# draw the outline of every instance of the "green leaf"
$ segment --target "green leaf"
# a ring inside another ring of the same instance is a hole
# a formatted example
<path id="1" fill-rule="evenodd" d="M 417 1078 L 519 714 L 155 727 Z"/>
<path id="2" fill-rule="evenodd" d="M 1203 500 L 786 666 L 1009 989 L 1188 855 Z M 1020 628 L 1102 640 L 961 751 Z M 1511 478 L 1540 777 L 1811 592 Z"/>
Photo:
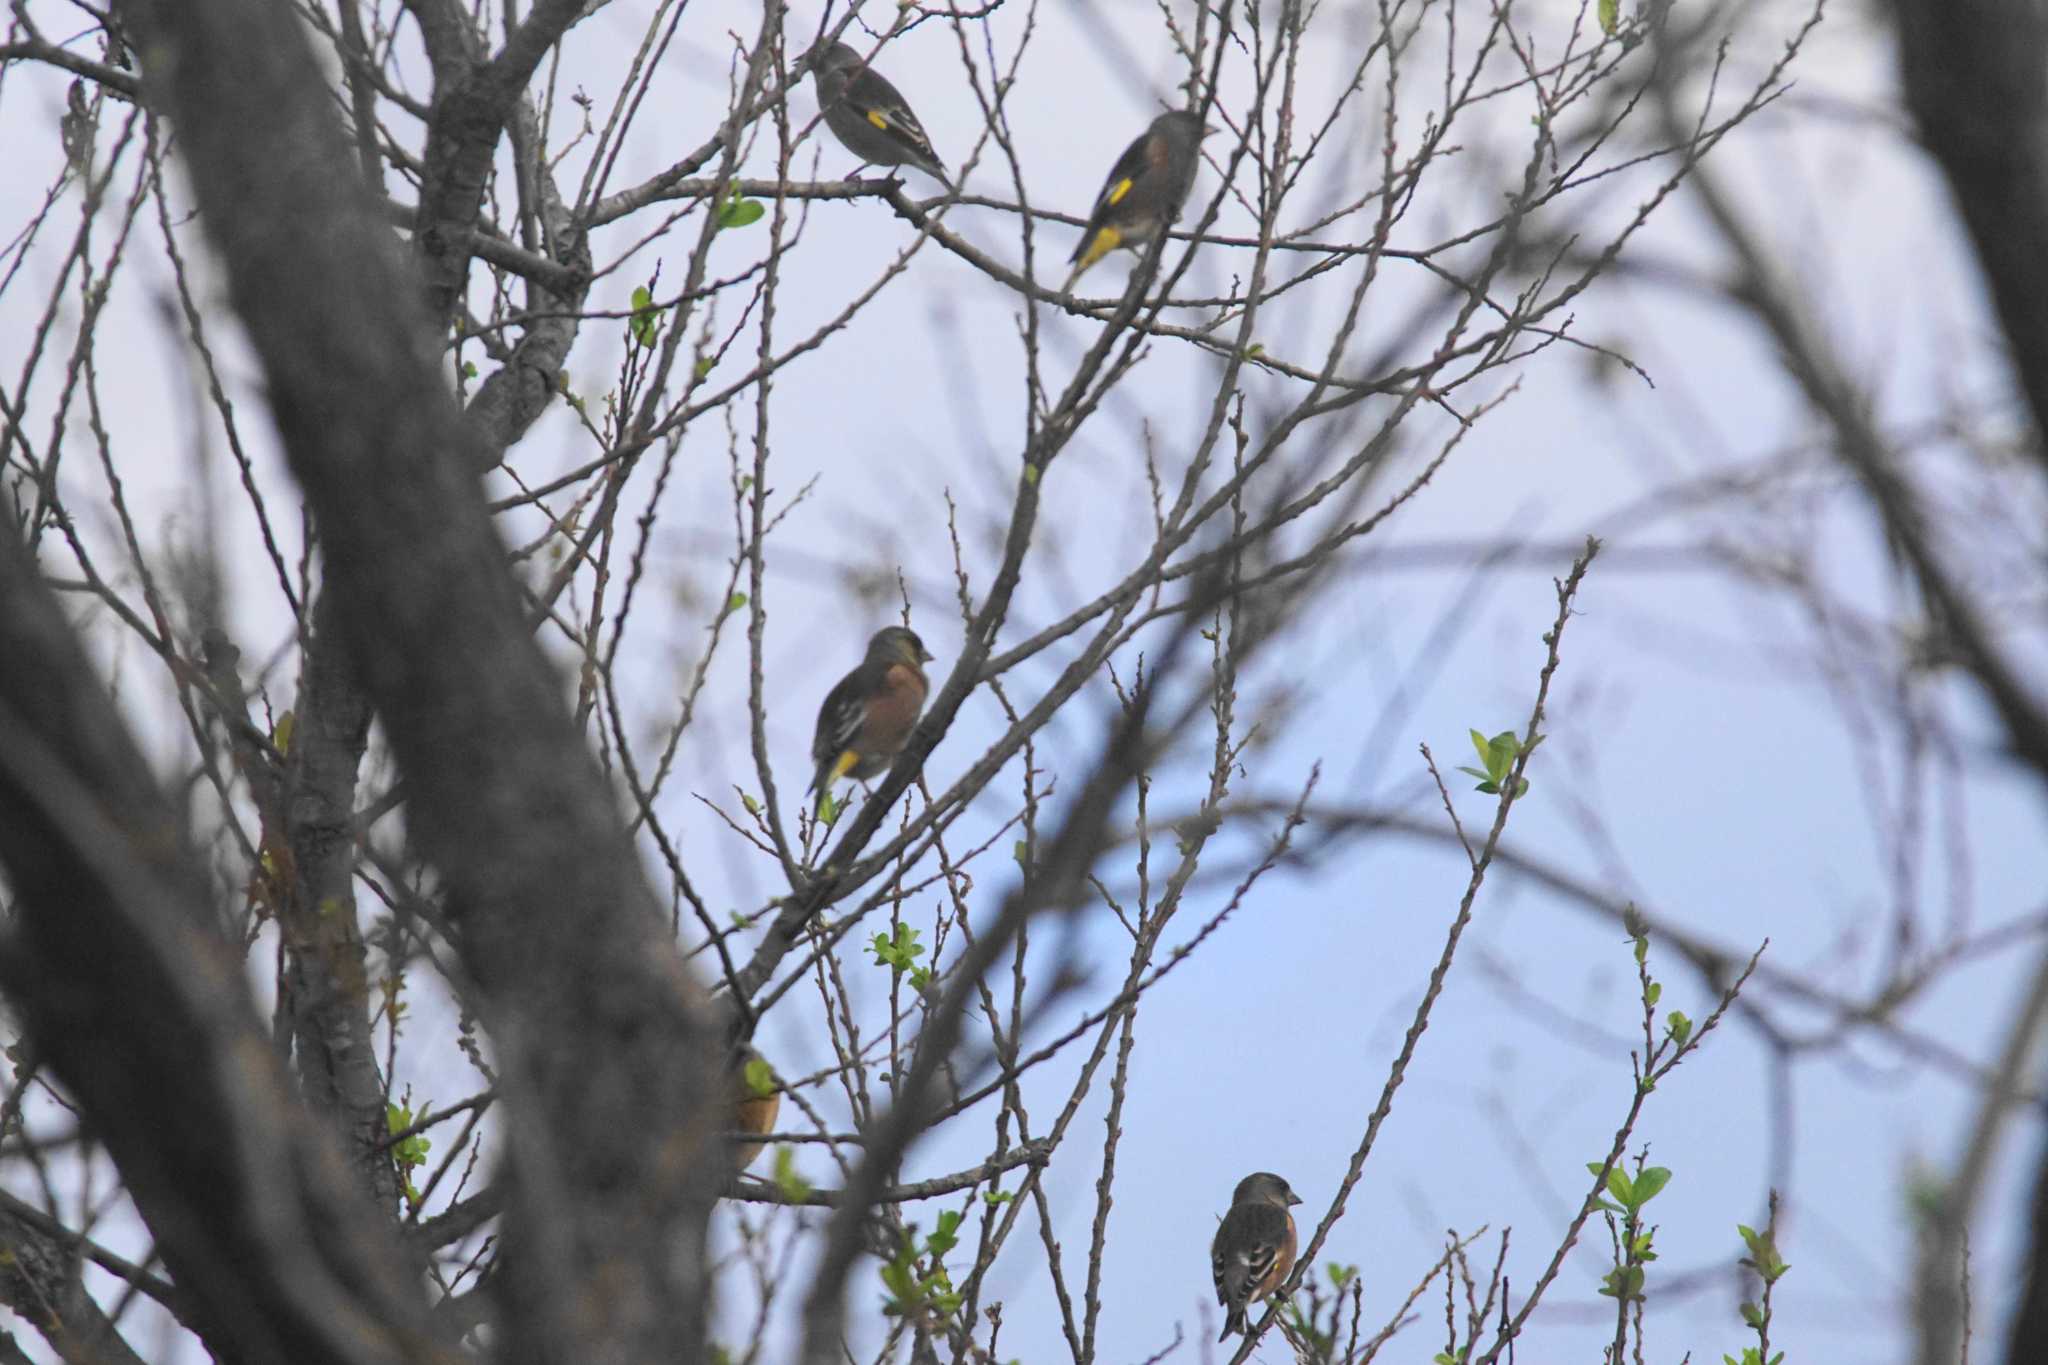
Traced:
<path id="1" fill-rule="evenodd" d="M 1615 34 L 1619 25 L 1619 0 L 1599 0 L 1598 11 L 1598 21 L 1604 34 L 1611 37 Z"/>
<path id="2" fill-rule="evenodd" d="M 729 614 L 745 607 L 749 600 L 747 593 L 735 591 L 729 598 L 725 606 L 725 613 Z"/>
<path id="3" fill-rule="evenodd" d="M 1661 983 L 1653 981 L 1648 984 L 1644 996 L 1646 1006 L 1653 1009 L 1661 998 Z"/>
<path id="4" fill-rule="evenodd" d="M 1490 742 L 1477 729 L 1471 729 L 1467 732 L 1482 764 L 1490 764 L 1491 756 Z"/>
<path id="5" fill-rule="evenodd" d="M 702 356 L 695 364 L 694 371 L 696 379 L 701 380 L 709 374 L 716 362 L 716 357 L 711 355 Z"/>
<path id="6" fill-rule="evenodd" d="M 661 310 L 655 305 L 649 286 L 635 287 L 631 297 L 631 313 L 628 320 L 629 338 L 642 349 L 651 349 L 659 339 Z"/>
<path id="7" fill-rule="evenodd" d="M 718 212 L 718 222 L 721 229 L 743 228 L 760 220 L 766 213 L 765 205 L 756 200 L 742 198 L 735 189 L 731 197 L 722 202 Z"/>
<path id="8" fill-rule="evenodd" d="M 1013 845 L 1013 857 L 1020 868 L 1028 872 L 1029 868 L 1029 842 L 1025 839 L 1018 839 Z"/>
<path id="9" fill-rule="evenodd" d="M 414 1134 L 394 1143 L 390 1149 L 393 1162 L 399 1167 L 408 1199 L 417 1205 L 420 1197 L 412 1185 L 410 1176 L 411 1172 L 426 1163 L 433 1143 L 423 1134 Z M 408 1106 L 387 1102 L 387 1132 L 394 1135 L 410 1127 L 419 1117 Z"/>
<path id="10" fill-rule="evenodd" d="M 786 1145 L 780 1145 L 776 1149 L 771 1176 L 773 1183 L 782 1194 L 793 1201 L 803 1201 L 812 1191 L 812 1185 L 796 1172 L 793 1149 Z"/>
<path id="11" fill-rule="evenodd" d="M 1640 1209 L 1658 1194 L 1670 1182 L 1672 1172 L 1668 1169 L 1660 1167 L 1648 1167 L 1638 1173 L 1633 1182 L 1634 1196 L 1633 1209 Z"/>
<path id="12" fill-rule="evenodd" d="M 1745 1322 L 1753 1329 L 1761 1329 L 1763 1322 L 1762 1312 L 1754 1302 L 1744 1302 L 1740 1307 L 1740 1312 Z"/>
<path id="13" fill-rule="evenodd" d="M 1632 1302 L 1642 1298 L 1646 1274 L 1640 1266 L 1620 1266 L 1608 1272 L 1604 1278 L 1599 1293 L 1626 1302 Z"/>
<path id="14" fill-rule="evenodd" d="M 1632 1209 L 1636 1206 L 1633 1196 L 1631 1179 L 1619 1164 L 1607 1169 L 1605 1188 L 1625 1209 Z M 1598 1178 L 1605 1165 L 1601 1162 L 1587 1162 L 1587 1170 Z"/>
<path id="15" fill-rule="evenodd" d="M 992 1190 L 982 1191 L 981 1197 L 986 1204 L 992 1208 L 1014 1201 L 1015 1195 L 1013 1191 Z"/>
<path id="16" fill-rule="evenodd" d="M 1678 1046 L 1684 1047 L 1691 1037 L 1693 1025 L 1687 1016 L 1681 1012 L 1673 1010 L 1667 1017 L 1667 1030 L 1669 1035 Z"/>
<path id="17" fill-rule="evenodd" d="M 741 797 L 744 809 L 751 815 L 758 815 L 761 809 L 760 802 L 750 794 L 742 792 Z"/>
<path id="18" fill-rule="evenodd" d="M 898 973 L 912 970 L 925 950 L 919 940 L 920 932 L 906 924 L 898 924 L 894 936 L 879 932 L 874 934 L 869 946 L 877 965 L 885 965 Z M 913 978 L 913 985 L 921 989 L 923 983 Z"/>
<path id="19" fill-rule="evenodd" d="M 773 1068 L 764 1058 L 753 1057 L 748 1059 L 743 1069 L 743 1079 L 748 1090 L 755 1098 L 766 1098 L 776 1093 L 779 1087 Z"/>
<path id="20" fill-rule="evenodd" d="M 907 1305 L 915 1293 L 915 1282 L 906 1260 L 891 1261 L 881 1267 L 881 1277 L 885 1285 L 895 1297 L 896 1302 L 892 1305 L 900 1312 L 902 1307 Z"/>
<path id="21" fill-rule="evenodd" d="M 1468 731 L 1469 738 L 1483 765 L 1480 769 L 1460 766 L 1457 770 L 1480 780 L 1475 790 L 1492 795 L 1500 794 L 1518 759 L 1542 741 L 1540 735 L 1525 748 L 1514 731 L 1503 731 L 1489 738 L 1473 729 Z M 1517 798 L 1526 793 L 1529 784 L 1526 779 L 1516 779 L 1513 791 Z"/>
<path id="22" fill-rule="evenodd" d="M 273 745 L 281 756 L 289 756 L 295 729 L 296 718 L 293 710 L 287 710 L 277 719 L 271 737 Z"/>
<path id="23" fill-rule="evenodd" d="M 1749 1262 L 1767 1284 L 1773 1283 L 1790 1268 L 1782 1261 L 1768 1232 L 1759 1233 L 1744 1225 L 1738 1225 L 1738 1230 L 1749 1252 Z"/>

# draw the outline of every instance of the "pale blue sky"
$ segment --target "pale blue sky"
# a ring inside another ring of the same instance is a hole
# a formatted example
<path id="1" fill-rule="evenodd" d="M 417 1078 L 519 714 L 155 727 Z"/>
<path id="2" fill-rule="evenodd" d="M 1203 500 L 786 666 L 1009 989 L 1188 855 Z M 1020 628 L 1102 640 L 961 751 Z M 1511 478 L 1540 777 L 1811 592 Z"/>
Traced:
<path id="1" fill-rule="evenodd" d="M 1899 795 L 1895 739 L 1879 745 L 1880 799 L 1815 668 L 1810 622 L 1719 572 L 1631 560 L 1637 546 L 1815 547 L 1835 589 L 1875 608 L 1894 591 L 1852 495 L 1761 515 L 1736 502 L 1639 526 L 1616 515 L 1670 482 L 1752 462 L 1808 434 L 1761 338 L 1723 310 L 1650 285 L 1614 283 L 1578 302 L 1575 333 L 1626 348 L 1655 378 L 1594 384 L 1581 354 L 1557 349 L 1520 369 L 1521 391 L 1480 426 L 1427 491 L 1352 555 L 1343 583 L 1247 682 L 1245 714 L 1284 685 L 1295 705 L 1244 791 L 1290 792 L 1320 760 L 1325 802 L 1390 801 L 1439 821 L 1415 748 L 1426 741 L 1446 766 L 1469 761 L 1465 730 L 1517 728 L 1525 719 L 1564 557 L 1496 572 L 1468 599 L 1469 562 L 1418 568 L 1401 553 L 1507 537 L 1555 547 L 1610 534 L 1569 630 L 1545 748 L 1508 842 L 1742 953 L 1769 936 L 1771 965 L 1853 998 L 1879 971 L 1887 887 L 1870 810 Z M 1141 1011 L 1108 1252 L 1102 1359 L 1142 1361 L 1183 1330 L 1202 1349 L 1208 1240 L 1235 1179 L 1257 1167 L 1282 1171 L 1319 1216 L 1361 1131 L 1465 884 L 1461 861 L 1442 847 L 1380 837 L 1274 874 L 1219 936 L 1148 997 Z M 845 587 L 841 571 L 900 567 L 941 670 L 959 648 L 942 488 L 954 494 L 977 587 L 985 587 L 1017 460 L 1022 375 L 1015 295 L 929 245 L 841 343 L 800 360 L 776 381 L 774 488 L 818 484 L 771 550 L 767 669 L 778 698 L 768 732 L 784 794 L 801 789 L 814 704 L 882 616 Z M 1626 1105 L 1635 982 L 1621 935 L 1502 871 L 1495 872 L 1391 1120 L 1324 1257 L 1364 1267 L 1368 1319 L 1387 1315 L 1439 1252 L 1444 1228 L 1514 1227 L 1509 1271 L 1518 1293 L 1533 1282 Z M 1801 64 L 1797 94 L 1714 154 L 1797 278 L 1826 288 L 1826 324 L 1893 382 L 1886 416 L 1919 416 L 1955 389 L 1983 391 L 1984 320 L 1932 177 L 1895 142 L 1838 110 L 1889 88 L 1888 56 L 1849 20 L 1832 19 Z M 1798 1062 L 1777 1330 L 1793 1364 L 1902 1361 L 1910 1247 L 1903 1181 L 1912 1162 L 1952 1160 L 1970 1107 L 1965 1088 L 1872 1037 Z M 1637 1134 L 1676 1178 L 1658 1202 L 1651 1341 L 1656 1358 L 1712 1360 L 1743 1342 L 1732 1278 L 1668 1303 L 1656 1288 L 1688 1272 L 1730 1267 L 1769 1182 L 1768 1050 L 1736 1018 L 1656 1095 Z M 1199 419 L 1208 364 L 1158 343 L 1128 391 L 1047 475 L 1045 517 L 1007 642 L 1070 608 L 1134 555 L 1148 519 L 1132 415 L 1143 413 L 1169 472 Z M 1034 200 L 1076 212 L 1174 78 L 1155 9 L 1133 4 L 1105 12 L 1142 69 L 1103 56 L 1067 5 L 1043 10 L 1013 117 Z M 687 435 L 650 565 L 647 629 L 626 660 L 650 725 L 664 715 L 722 584 L 729 543 L 727 432 L 705 421 Z M 191 400 L 143 290 L 116 295 L 125 364 L 109 374 L 124 471 L 154 546 L 191 533 Z M 745 747 L 743 658 L 721 658 L 665 807 L 713 909 L 752 906 L 776 888 L 689 794 L 732 805 L 732 783 L 756 790 Z M 2040 798 L 1975 743 L 1963 752 L 1973 926 L 1981 931 L 2032 913 L 2039 893 Z M 909 238 L 878 203 L 821 203 L 790 261 L 777 326 L 784 345 L 838 310 Z M 721 106 L 727 30 L 754 31 L 746 5 L 696 8 L 621 162 L 620 184 L 652 174 L 700 139 Z M 1992 1055 L 2024 963 L 2011 953 L 1968 965 L 1903 1013 L 1902 1023 L 1973 1058 Z M 929 23 L 879 60 L 957 165 L 973 109 L 950 34 Z M 1596 1290 L 1606 1233 L 1593 1228 L 1521 1345 L 1519 1360 L 1593 1362 L 1612 1319 Z M 1526 109 L 1505 103 L 1394 239 L 1414 246 L 1497 198 L 1495 178 L 1526 132 Z M 991 1283 L 1006 1305 L 1001 1355 L 1036 1363 L 1064 1357 L 1035 1228 L 1024 1227 Z M 2040 1138 L 2026 1126 L 1973 1233 L 1981 1328 L 1994 1330 L 2020 1249 L 2018 1168 Z M 1096 1096 L 1046 1180 L 1073 1277 L 1085 1249 L 1102 1128 Z M 645 10 L 622 0 L 577 30 L 562 86 L 609 92 Z M 10 72 L 0 137 L 48 159 L 64 81 Z M 1041 757 L 1071 790 L 1097 744 L 1107 685 L 1093 686 L 1050 731 Z M 1000 719 L 986 693 L 971 700 L 929 767 L 935 790 L 970 765 Z M 233 604 L 251 658 L 283 638 L 285 619 L 253 554 Z M 759 1041 L 786 1075 L 827 1058 L 807 1003 L 768 1020 Z M 988 1124 L 974 1120 L 918 1145 L 905 1165 L 910 1178 L 969 1166 L 987 1152 Z M 593 300 L 614 309 L 659 260 L 673 290 L 694 236 L 692 223 L 643 249 Z M 1716 265 L 1682 199 L 1638 240 L 1644 259 Z M 559 412 L 514 455 L 530 481 L 589 457 Z M 1101 910 L 1083 916 L 1093 1000 L 1113 988 L 1127 940 Z M 1414 283 L 1391 265 L 1356 355 L 1392 341 Z M 572 381 L 600 393 L 618 354 L 617 325 L 597 323 L 574 356 Z M 1703 1018 L 1711 1001 L 1674 955 L 1652 949 L 1668 1007 Z M 0 297 L 0 371 L 17 374 L 33 289 Z M 1274 320 L 1274 351 L 1316 351 L 1331 302 Z M 472 1086 L 453 1056 L 418 1061 L 406 1076 L 439 1103 Z M 1442 1344 L 1440 1295 L 1384 1358 L 1423 1361 Z M 1014 262 L 1010 218 L 962 208 L 948 222 Z M 1600 225 L 1630 213 L 1653 181 L 1637 173 L 1584 204 Z M 1776 46 L 1780 5 L 1741 35 L 1732 87 Z M 1198 735 L 1154 786 L 1155 810 L 1191 800 Z M 1049 318 L 1049 372 L 1062 380 L 1091 328 Z M 1946 869 L 1930 857 L 1921 932 L 1937 934 L 1947 906 Z M 122 693 L 147 726 L 166 724 L 148 664 Z M 1000 856 L 979 870 L 975 895 L 991 911 L 1017 874 Z M 1041 1129 L 1072 1062 L 1062 1057 L 1029 1090 Z M 39 193 L 30 174 L 0 188 L 9 235 Z M 1194 896 L 1177 925 L 1189 933 L 1228 896 L 1226 877 Z M 766 238 L 735 234 L 714 252 L 713 270 L 736 270 Z M 873 1333 L 879 1288 L 867 1268 L 855 1277 L 856 1320 Z M 1993 733 L 1972 698 L 1944 699 L 1965 736 Z M 1402 461 L 1434 447 L 1448 423 L 1425 411 Z M 1822 1022 L 1759 993 L 1775 1021 L 1803 1036 Z M 1041 235 L 1041 275 L 1063 262 L 1073 229 Z M 987 830 L 1015 786 L 1009 773 L 968 824 Z M 1210 253 L 1195 274 L 1216 286 L 1243 263 Z M 1468 618 L 1439 655 L 1438 621 L 1456 602 Z M 1458 784 L 1460 816 L 1482 825 L 1491 805 Z M 601 264 L 652 221 L 601 235 Z M 999 194 L 1006 179 L 986 160 L 967 185 Z M 843 175 L 852 159 L 825 145 L 819 174 Z M 996 17 L 999 44 L 1016 41 L 1022 10 Z M 876 1003 L 880 969 L 848 965 Z M 1122 281 L 1118 262 L 1090 277 L 1103 293 Z M 1527 6 L 1551 25 L 1577 5 Z"/>

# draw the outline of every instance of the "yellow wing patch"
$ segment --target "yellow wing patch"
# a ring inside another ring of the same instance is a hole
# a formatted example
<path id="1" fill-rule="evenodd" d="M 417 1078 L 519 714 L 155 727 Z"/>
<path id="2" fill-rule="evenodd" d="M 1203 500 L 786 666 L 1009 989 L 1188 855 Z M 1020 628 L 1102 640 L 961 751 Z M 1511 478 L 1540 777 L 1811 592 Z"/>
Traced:
<path id="1" fill-rule="evenodd" d="M 831 769 L 825 785 L 829 786 L 838 782 L 858 764 L 860 756 L 855 750 L 848 749 L 841 752 Z"/>
<path id="2" fill-rule="evenodd" d="M 1127 177 L 1120 180 L 1111 186 L 1104 197 L 1104 206 L 1113 206 L 1120 202 L 1134 186 L 1134 179 Z"/>
<path id="3" fill-rule="evenodd" d="M 866 115 L 867 120 L 876 128 L 884 132 L 892 131 L 892 124 L 884 113 L 879 110 L 869 110 Z"/>

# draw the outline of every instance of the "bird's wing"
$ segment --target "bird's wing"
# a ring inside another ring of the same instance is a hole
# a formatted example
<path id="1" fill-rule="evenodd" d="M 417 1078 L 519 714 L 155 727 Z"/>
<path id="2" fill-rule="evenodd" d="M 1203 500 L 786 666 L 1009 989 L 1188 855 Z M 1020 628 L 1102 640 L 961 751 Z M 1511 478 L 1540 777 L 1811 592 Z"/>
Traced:
<path id="1" fill-rule="evenodd" d="M 900 92 L 885 77 L 865 68 L 850 81 L 847 97 L 871 126 L 915 155 L 937 164 L 942 164 L 920 122 Z"/>
<path id="2" fill-rule="evenodd" d="M 831 689 L 819 711 L 812 749 L 812 756 L 822 772 L 828 769 L 852 743 L 865 721 L 866 703 L 878 680 L 874 675 L 876 671 L 864 663 L 845 676 Z"/>
<path id="3" fill-rule="evenodd" d="M 1111 214 L 1140 180 L 1153 171 L 1160 152 L 1150 144 L 1165 142 L 1148 131 L 1127 147 L 1116 163 L 1095 200 L 1087 225 L 1068 260 L 1078 264 L 1073 278 L 1120 243 L 1121 233 L 1104 233 Z"/>
<path id="4" fill-rule="evenodd" d="M 1287 1239 L 1288 1217 L 1284 1210 L 1260 1200 L 1236 1205 L 1227 1214 L 1212 1247 L 1212 1269 L 1219 1303 L 1227 1307 L 1239 1306 L 1248 1301 L 1272 1273 Z"/>
<path id="5" fill-rule="evenodd" d="M 1117 161 L 1099 194 L 1091 214 L 1090 227 L 1098 226 L 1107 213 L 1124 199 L 1139 180 L 1160 162 L 1164 140 L 1156 138 L 1149 131 L 1128 146 Z M 1162 146 L 1156 149 L 1150 145 L 1157 140 Z"/>

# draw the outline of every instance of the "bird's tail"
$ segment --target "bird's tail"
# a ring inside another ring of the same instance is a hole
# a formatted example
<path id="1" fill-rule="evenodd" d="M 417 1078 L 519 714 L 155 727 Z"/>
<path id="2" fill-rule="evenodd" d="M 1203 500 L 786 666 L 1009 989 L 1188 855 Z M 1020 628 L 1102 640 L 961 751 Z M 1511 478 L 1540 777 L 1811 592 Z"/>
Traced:
<path id="1" fill-rule="evenodd" d="M 834 759 L 818 764 L 806 796 L 815 793 L 814 814 L 823 804 L 824 798 L 830 793 L 837 782 L 858 765 L 859 756 L 856 751 L 849 749 L 841 752 Z"/>
<path id="2" fill-rule="evenodd" d="M 1098 229 L 1078 247 L 1073 258 L 1075 264 L 1063 287 L 1062 292 L 1070 292 L 1080 276 L 1120 244 L 1122 235 L 1117 228 L 1106 226 Z"/>
<path id="3" fill-rule="evenodd" d="M 1219 1343 L 1234 1333 L 1241 1335 L 1246 1331 L 1246 1315 L 1244 1307 L 1232 1307 L 1227 1309 L 1223 1327 L 1217 1339 Z"/>

